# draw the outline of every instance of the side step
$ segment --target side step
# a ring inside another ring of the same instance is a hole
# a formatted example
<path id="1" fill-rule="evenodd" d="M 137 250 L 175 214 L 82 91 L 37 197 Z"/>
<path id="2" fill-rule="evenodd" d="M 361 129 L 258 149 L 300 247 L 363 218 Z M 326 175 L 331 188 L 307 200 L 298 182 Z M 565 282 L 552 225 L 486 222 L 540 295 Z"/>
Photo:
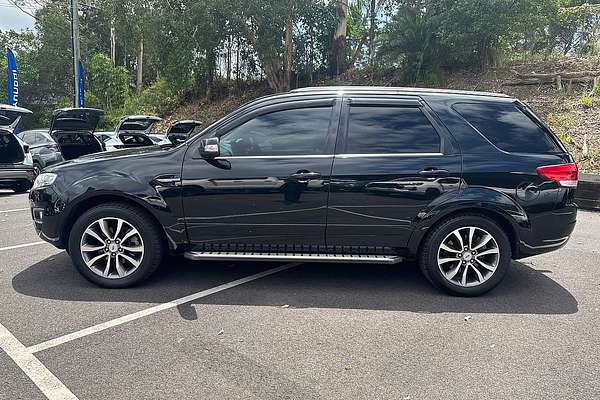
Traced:
<path id="1" fill-rule="evenodd" d="M 231 252 L 212 252 L 190 251 L 184 253 L 184 257 L 191 260 L 224 260 L 235 261 L 239 260 L 254 261 L 292 261 L 315 262 L 361 263 L 386 264 L 395 264 L 402 261 L 402 257 L 398 256 L 382 255 L 335 254 L 287 253 Z"/>

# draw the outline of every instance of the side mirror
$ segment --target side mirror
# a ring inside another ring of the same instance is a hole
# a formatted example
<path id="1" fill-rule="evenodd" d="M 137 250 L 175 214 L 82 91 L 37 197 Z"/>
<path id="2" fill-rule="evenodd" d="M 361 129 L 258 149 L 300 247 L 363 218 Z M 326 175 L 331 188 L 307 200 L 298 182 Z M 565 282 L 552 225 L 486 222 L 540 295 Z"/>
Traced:
<path id="1" fill-rule="evenodd" d="M 219 143 L 219 137 L 212 137 L 214 138 L 203 139 L 201 142 L 200 155 L 204 158 L 214 158 L 220 156 Z"/>
<path id="2" fill-rule="evenodd" d="M 24 144 L 23 147 L 24 153 L 29 153 L 30 149 L 30 146 L 26 144 Z"/>

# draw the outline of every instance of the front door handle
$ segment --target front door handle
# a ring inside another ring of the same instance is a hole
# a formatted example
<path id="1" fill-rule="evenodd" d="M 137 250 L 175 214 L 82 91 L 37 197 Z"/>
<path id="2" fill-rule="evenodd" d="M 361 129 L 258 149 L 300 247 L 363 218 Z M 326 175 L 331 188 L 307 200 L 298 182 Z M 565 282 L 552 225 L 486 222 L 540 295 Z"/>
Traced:
<path id="1" fill-rule="evenodd" d="M 449 175 L 449 171 L 444 169 L 440 169 L 433 167 L 428 167 L 419 172 L 419 175 L 427 177 L 445 177 Z"/>
<path id="2" fill-rule="evenodd" d="M 306 181 L 314 179 L 319 179 L 321 176 L 321 174 L 317 172 L 303 171 L 298 171 L 298 172 L 291 175 L 290 178 L 300 181 Z"/>

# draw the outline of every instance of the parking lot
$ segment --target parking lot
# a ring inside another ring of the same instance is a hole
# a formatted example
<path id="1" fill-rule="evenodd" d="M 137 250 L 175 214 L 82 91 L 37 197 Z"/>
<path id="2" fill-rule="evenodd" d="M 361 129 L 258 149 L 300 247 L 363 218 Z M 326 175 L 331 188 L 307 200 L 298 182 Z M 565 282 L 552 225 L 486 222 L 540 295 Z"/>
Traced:
<path id="1" fill-rule="evenodd" d="M 573 399 L 600 398 L 600 213 L 581 212 L 573 238 L 562 251 L 514 262 L 505 280 L 495 291 L 478 298 L 452 298 L 432 289 L 413 263 L 388 266 L 362 265 L 204 262 L 198 263 L 170 257 L 156 275 L 140 287 L 122 290 L 101 289 L 87 282 L 74 270 L 67 255 L 37 238 L 30 219 L 27 195 L 15 195 L 7 191 L 0 194 L 0 348 L 0 399 L 272 399 L 335 399 L 339 398 L 406 399 Z"/>

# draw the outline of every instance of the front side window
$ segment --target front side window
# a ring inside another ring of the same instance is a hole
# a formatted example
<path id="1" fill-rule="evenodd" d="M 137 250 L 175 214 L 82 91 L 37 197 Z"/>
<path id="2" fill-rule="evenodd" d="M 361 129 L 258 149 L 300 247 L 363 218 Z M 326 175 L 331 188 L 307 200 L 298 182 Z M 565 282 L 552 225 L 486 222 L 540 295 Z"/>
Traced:
<path id="1" fill-rule="evenodd" d="M 366 106 L 351 106 L 349 116 L 346 151 L 347 154 L 374 154 L 407 153 L 439 153 L 441 144 L 440 138 L 436 130 L 418 107 Z"/>
<path id="2" fill-rule="evenodd" d="M 326 141 L 331 117 L 332 107 L 319 107 L 317 108 L 305 108 L 277 111 L 259 116 L 242 124 L 220 137 L 220 152 L 222 156 L 276 156 L 299 155 L 321 155 L 326 154 Z"/>

